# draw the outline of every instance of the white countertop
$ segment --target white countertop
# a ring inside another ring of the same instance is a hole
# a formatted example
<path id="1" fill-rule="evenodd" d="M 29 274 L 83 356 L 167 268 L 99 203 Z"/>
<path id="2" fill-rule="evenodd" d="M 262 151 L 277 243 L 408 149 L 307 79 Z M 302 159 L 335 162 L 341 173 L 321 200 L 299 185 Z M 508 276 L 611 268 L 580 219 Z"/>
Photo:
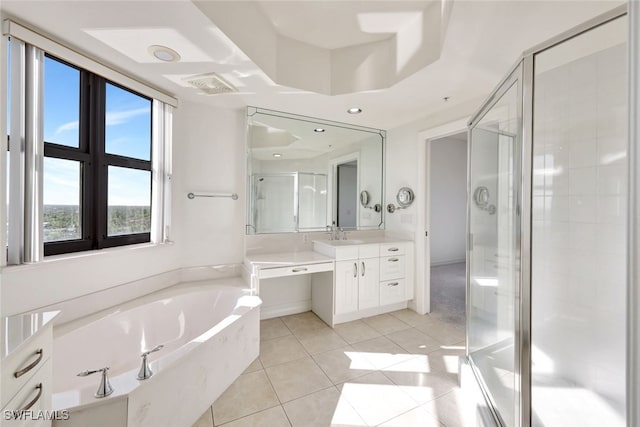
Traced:
<path id="1" fill-rule="evenodd" d="M 247 266 L 254 268 L 271 268 L 315 264 L 334 261 L 334 259 L 332 258 L 313 251 L 304 251 L 302 252 L 290 252 L 263 254 L 257 254 L 247 255 L 245 259 Z"/>

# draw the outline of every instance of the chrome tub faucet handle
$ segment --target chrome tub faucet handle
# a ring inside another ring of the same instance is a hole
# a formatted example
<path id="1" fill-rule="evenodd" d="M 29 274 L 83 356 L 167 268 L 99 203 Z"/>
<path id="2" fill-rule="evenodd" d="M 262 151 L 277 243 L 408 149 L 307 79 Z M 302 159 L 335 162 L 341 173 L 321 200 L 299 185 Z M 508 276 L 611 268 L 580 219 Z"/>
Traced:
<path id="1" fill-rule="evenodd" d="M 88 370 L 78 373 L 77 376 L 88 376 L 95 373 L 102 372 L 101 381 L 98 389 L 95 394 L 95 398 L 102 398 L 108 396 L 113 393 L 114 390 L 110 383 L 108 379 L 107 372 L 111 367 L 105 367 L 100 369 L 94 370 Z"/>
<path id="2" fill-rule="evenodd" d="M 156 352 L 162 349 L 165 345 L 158 345 L 152 349 L 145 352 L 141 354 L 142 362 L 137 378 L 139 380 L 145 380 L 151 377 L 153 373 L 150 368 L 148 361 L 148 355 L 151 353 Z"/>

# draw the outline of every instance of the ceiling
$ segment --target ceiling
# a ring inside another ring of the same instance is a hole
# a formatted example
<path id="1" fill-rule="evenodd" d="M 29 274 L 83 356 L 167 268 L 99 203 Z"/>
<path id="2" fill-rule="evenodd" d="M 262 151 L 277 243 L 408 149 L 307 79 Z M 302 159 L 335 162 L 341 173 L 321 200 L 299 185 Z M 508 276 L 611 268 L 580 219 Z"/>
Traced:
<path id="1" fill-rule="evenodd" d="M 487 96 L 523 51 L 621 3 L 616 1 L 506 1 L 456 0 L 452 5 L 438 59 L 388 88 L 331 96 L 278 85 L 237 47 L 195 4 L 188 0 L 94 1 L 55 1 L 3 0 L 0 6 L 4 14 L 88 55 L 138 78 L 180 99 L 226 108 L 241 108 L 250 105 L 383 129 L 387 129 Z M 371 35 L 349 29 L 348 18 L 334 18 L 338 2 L 302 1 L 283 2 L 260 1 L 260 10 L 281 33 L 324 48 L 338 48 L 346 44 L 354 45 L 382 40 L 403 24 L 402 13 L 424 6 L 425 2 L 381 1 L 379 7 L 387 15 L 385 32 Z M 237 88 L 237 92 L 214 95 L 203 95 L 182 80 L 188 76 L 216 72 Z M 150 56 L 147 50 L 150 44 L 166 45 L 180 53 L 182 60 L 175 63 L 164 63 Z M 363 108 L 363 114 L 349 115 L 345 111 L 352 106 Z M 248 2 L 234 1 L 227 4 L 237 5 L 239 17 Z M 341 19 L 340 32 L 334 34 L 332 23 Z M 252 22 L 247 18 L 244 31 L 252 32 Z"/>

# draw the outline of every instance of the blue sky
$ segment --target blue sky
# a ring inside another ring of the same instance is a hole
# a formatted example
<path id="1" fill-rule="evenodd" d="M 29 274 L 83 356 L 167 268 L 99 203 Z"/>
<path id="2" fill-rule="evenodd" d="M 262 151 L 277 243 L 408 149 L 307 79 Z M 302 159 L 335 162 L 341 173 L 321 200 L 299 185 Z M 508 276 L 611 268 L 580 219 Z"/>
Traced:
<path id="1" fill-rule="evenodd" d="M 105 142 L 106 152 L 146 160 L 150 159 L 150 135 L 151 101 L 107 83 L 106 94 L 106 129 Z M 79 147 L 79 71 L 47 57 L 45 63 L 44 100 L 44 135 L 45 141 L 73 147 Z M 44 170 L 44 204 L 59 204 L 70 205 L 79 203 L 80 191 L 80 170 L 77 162 L 54 159 L 45 159 Z M 109 205 L 150 205 L 150 172 L 109 167 Z"/>

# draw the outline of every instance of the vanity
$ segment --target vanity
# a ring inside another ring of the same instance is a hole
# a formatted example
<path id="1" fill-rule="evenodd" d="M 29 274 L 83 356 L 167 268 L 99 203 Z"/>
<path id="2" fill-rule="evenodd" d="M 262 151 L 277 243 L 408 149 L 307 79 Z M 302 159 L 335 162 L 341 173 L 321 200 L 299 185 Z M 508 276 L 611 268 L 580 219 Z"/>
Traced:
<path id="1" fill-rule="evenodd" d="M 248 106 L 246 231 L 246 271 L 253 290 L 262 299 L 261 318 L 266 319 L 313 310 L 329 326 L 408 307 L 408 302 L 414 298 L 414 242 L 385 236 L 385 214 L 409 207 L 414 195 L 407 187 L 400 188 L 397 208 L 391 203 L 384 208 L 384 147 L 387 133 L 383 130 Z"/>
<path id="2" fill-rule="evenodd" d="M 278 290 L 282 298 L 282 304 L 271 304 L 268 297 L 261 315 L 264 319 L 311 310 L 330 326 L 366 317 L 406 308 L 408 301 L 414 298 L 414 253 L 413 242 L 382 237 L 371 239 L 329 240 L 317 240 L 313 242 L 313 251 L 266 254 L 256 254 L 246 257 L 245 264 L 250 275 L 251 288 L 261 297 L 275 287 L 285 286 L 288 279 L 302 275 L 308 283 L 302 282 L 301 286 L 310 286 L 309 303 L 287 302 L 285 296 L 296 292 Z"/>
<path id="3" fill-rule="evenodd" d="M 2 369 L 0 382 L 2 389 L 1 407 L 3 419 L 7 426 L 50 426 L 52 417 L 57 416 L 66 416 L 62 414 L 53 414 L 51 410 L 52 382 L 52 366 L 51 357 L 53 345 L 52 321 L 58 315 L 60 311 L 49 311 L 12 316 L 4 318 L 5 340 L 2 344 Z"/>

